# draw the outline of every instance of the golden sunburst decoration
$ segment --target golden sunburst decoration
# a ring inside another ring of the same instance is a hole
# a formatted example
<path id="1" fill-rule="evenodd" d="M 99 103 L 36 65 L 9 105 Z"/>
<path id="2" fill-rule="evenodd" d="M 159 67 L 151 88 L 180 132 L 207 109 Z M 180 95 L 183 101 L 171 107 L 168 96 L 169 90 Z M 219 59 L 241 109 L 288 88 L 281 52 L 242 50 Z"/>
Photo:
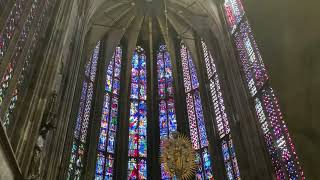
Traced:
<path id="1" fill-rule="evenodd" d="M 179 179 L 188 179 L 192 177 L 196 168 L 195 157 L 195 152 L 192 146 L 191 142 L 186 136 L 181 134 L 176 133 L 172 135 L 171 136 L 171 137 L 163 141 L 161 148 L 162 148 L 161 161 L 163 163 L 165 171 L 167 171 L 172 177 L 175 176 Z"/>

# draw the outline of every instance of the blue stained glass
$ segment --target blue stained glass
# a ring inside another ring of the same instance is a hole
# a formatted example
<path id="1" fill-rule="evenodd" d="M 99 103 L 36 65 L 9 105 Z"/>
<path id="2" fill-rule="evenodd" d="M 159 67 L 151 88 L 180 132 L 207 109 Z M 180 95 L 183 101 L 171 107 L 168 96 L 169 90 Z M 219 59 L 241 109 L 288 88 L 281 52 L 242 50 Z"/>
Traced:
<path id="1" fill-rule="evenodd" d="M 111 76 L 113 75 L 114 63 L 114 54 L 112 58 L 112 59 L 109 63 L 109 64 L 107 68 L 107 74 Z"/>
<path id="2" fill-rule="evenodd" d="M 106 91 L 111 92 L 112 88 L 112 75 L 109 75 L 109 73 L 106 77 L 106 89 L 105 87 Z"/>
<path id="3" fill-rule="evenodd" d="M 174 95 L 173 81 L 170 80 L 169 82 L 167 79 L 167 93 L 169 97 L 173 97 Z"/>
<path id="4" fill-rule="evenodd" d="M 115 132 L 110 130 L 108 134 L 108 143 L 107 152 L 112 153 L 114 153 L 115 145 L 115 134 L 116 136 Z"/>
<path id="5" fill-rule="evenodd" d="M 115 64 L 114 77 L 119 78 L 120 78 L 121 66 L 121 59 L 122 51 L 120 47 L 117 47 L 116 50 L 115 60 Z"/>
<path id="6" fill-rule="evenodd" d="M 106 156 L 105 163 L 105 170 L 99 175 L 101 176 L 96 176 L 96 180 L 98 178 L 112 179 L 113 175 L 113 155 L 115 152 L 116 132 L 117 128 L 118 108 L 118 97 L 120 86 L 119 77 L 120 79 L 121 64 L 121 60 L 122 52 L 120 47 L 117 47 L 109 64 L 106 70 L 105 96 L 104 101 L 102 112 L 100 133 L 99 137 L 98 148 L 98 152 Z"/>
<path id="7" fill-rule="evenodd" d="M 146 92 L 147 85 L 146 70 L 146 65 L 144 51 L 141 47 L 137 47 L 132 59 L 131 80 L 131 94 L 130 96 L 131 100 L 130 107 L 129 130 L 129 149 L 128 153 L 129 157 L 135 157 L 133 158 L 129 158 L 128 165 L 128 179 L 146 179 L 146 165 L 142 167 L 141 161 L 146 162 L 143 158 L 147 157 L 147 106 L 145 101 L 147 97 Z M 139 165 L 136 164 L 139 163 Z"/>
<path id="8" fill-rule="evenodd" d="M 199 83 L 195 66 L 190 53 L 184 44 L 182 42 L 181 47 L 181 56 L 182 62 L 184 83 L 186 95 L 187 110 L 189 123 L 189 129 L 193 148 L 196 150 L 196 162 L 197 166 L 196 175 L 196 179 L 213 179 L 212 166 L 211 159 L 209 154 L 207 150 L 208 142 L 206 131 L 205 121 L 204 120 L 202 104 L 200 94 L 198 89 L 199 87 Z"/>
<path id="9" fill-rule="evenodd" d="M 117 123 L 118 109 L 118 99 L 117 97 L 113 97 L 112 101 L 111 110 L 110 124 L 109 127 L 110 130 L 116 131 L 117 127 Z"/>
<path id="10" fill-rule="evenodd" d="M 131 83 L 131 98 L 134 99 L 138 99 L 139 95 L 139 85 L 135 83 Z"/>
<path id="11" fill-rule="evenodd" d="M 139 118 L 138 109 L 138 102 L 132 101 L 134 102 L 131 102 L 130 110 L 129 127 L 129 134 L 136 134 L 137 132 L 138 122 Z"/>
<path id="12" fill-rule="evenodd" d="M 227 144 L 224 140 L 222 144 L 222 149 L 224 160 L 227 161 L 230 159 L 229 149 Z"/>
<path id="13" fill-rule="evenodd" d="M 210 154 L 209 154 L 207 149 L 204 149 L 202 157 L 203 157 L 203 163 L 205 175 L 207 179 L 213 179 L 213 175 L 211 167 L 212 166 L 211 161 L 211 159 Z"/>
<path id="14" fill-rule="evenodd" d="M 192 60 L 192 58 L 189 51 L 187 51 L 188 53 L 188 59 L 190 71 L 191 79 L 192 88 L 195 89 L 196 89 L 200 86 L 199 85 L 196 69 L 195 66 Z"/>
<path id="15" fill-rule="evenodd" d="M 103 180 L 103 176 L 101 175 L 96 175 L 95 180 Z M 67 179 L 69 179 L 68 177 Z"/>
<path id="16" fill-rule="evenodd" d="M 138 171 L 137 173 L 138 169 L 137 164 L 135 159 L 134 158 L 130 158 L 130 159 L 128 163 L 128 175 L 129 179 L 134 180 L 136 180 L 138 177 Z"/>
<path id="17" fill-rule="evenodd" d="M 96 173 L 99 174 L 103 174 L 105 161 L 105 158 L 103 154 L 99 153 L 98 156 L 97 160 Z"/>
<path id="18" fill-rule="evenodd" d="M 100 41 L 99 41 L 96 46 L 93 53 L 91 68 L 90 73 L 90 80 L 93 82 L 95 79 L 97 67 L 97 64 L 99 56 L 100 45 Z"/>
<path id="19" fill-rule="evenodd" d="M 120 81 L 119 80 L 115 78 L 113 84 L 114 82 L 113 87 L 113 93 L 117 95 L 119 94 L 120 86 Z"/>
<path id="20" fill-rule="evenodd" d="M 139 165 L 139 179 L 143 180 L 141 179 L 147 179 L 147 165 L 145 160 L 140 160 Z"/>
<path id="21" fill-rule="evenodd" d="M 113 174 L 111 173 L 113 173 L 113 169 L 114 159 L 110 154 L 106 159 L 106 161 L 105 168 L 106 166 L 105 173 L 106 171 L 105 175 L 106 173 L 105 179 L 112 179 Z"/>
<path id="22" fill-rule="evenodd" d="M 103 128 L 102 128 L 100 132 L 98 147 L 99 150 L 101 151 L 105 151 L 106 149 L 106 142 L 107 130 Z"/>
<path id="23" fill-rule="evenodd" d="M 195 104 L 195 108 L 197 119 L 200 136 L 200 141 L 202 149 L 203 147 L 208 146 L 208 142 L 206 132 L 205 125 L 204 121 L 203 114 L 202 106 L 199 92 L 197 91 L 195 91 L 194 94 Z"/>
<path id="24" fill-rule="evenodd" d="M 174 101 L 173 99 L 169 99 L 168 102 L 168 112 L 169 126 L 169 130 L 170 132 L 174 132 L 177 131 L 177 124 L 175 112 Z"/>
<path id="25" fill-rule="evenodd" d="M 147 157 L 147 148 L 146 139 L 148 139 L 144 136 L 139 136 L 139 156 L 142 157 Z"/>
<path id="26" fill-rule="evenodd" d="M 75 130 L 74 132 L 74 136 L 76 139 L 79 138 L 80 134 L 81 127 L 81 123 L 83 114 L 83 110 L 84 108 L 86 95 L 87 89 L 87 83 L 85 82 L 83 82 L 83 86 L 81 95 L 79 108 L 78 113 L 76 124 Z"/>
<path id="27" fill-rule="evenodd" d="M 160 100 L 159 109 L 159 117 L 160 115 L 159 119 L 160 133 L 160 137 L 161 139 L 165 137 L 167 137 L 168 133 L 167 120 L 167 112 L 166 103 L 163 99 L 161 102 Z"/>
<path id="28" fill-rule="evenodd" d="M 196 174 L 196 178 L 197 180 L 201 180 L 204 179 L 203 175 L 202 171 L 203 172 L 202 164 L 200 155 L 197 153 L 196 154 L 196 163 L 197 167 Z"/>
<path id="29" fill-rule="evenodd" d="M 158 86 L 158 90 L 160 98 L 160 99 L 164 99 L 166 97 L 165 92 L 166 94 L 165 89 L 165 81 L 166 80 L 162 79 L 160 80 L 159 81 Z"/>
<path id="30" fill-rule="evenodd" d="M 170 174 L 169 173 L 165 171 L 164 166 L 162 163 L 160 169 L 161 167 L 161 179 L 164 180 L 170 180 L 171 178 Z"/>
<path id="31" fill-rule="evenodd" d="M 134 134 L 129 134 L 129 156 L 133 157 L 137 157 L 138 155 L 138 148 L 137 150 L 138 146 L 138 135 Z"/>

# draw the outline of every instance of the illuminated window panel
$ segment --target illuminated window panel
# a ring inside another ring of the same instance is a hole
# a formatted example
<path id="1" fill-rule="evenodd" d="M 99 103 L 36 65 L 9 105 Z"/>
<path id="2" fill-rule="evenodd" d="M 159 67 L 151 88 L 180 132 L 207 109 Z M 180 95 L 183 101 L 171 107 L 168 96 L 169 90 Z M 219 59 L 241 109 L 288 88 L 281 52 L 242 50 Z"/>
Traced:
<path id="1" fill-rule="evenodd" d="M 120 77 L 121 67 L 122 51 L 121 47 L 116 47 L 116 48 L 108 66 L 106 68 L 106 72 L 105 93 L 103 105 L 102 110 L 100 131 L 97 150 L 98 152 L 96 166 L 96 172 L 95 179 L 103 179 L 104 176 L 107 179 L 112 179 L 113 175 L 113 169 L 115 149 L 118 121 L 119 92 L 120 88 Z M 90 78 L 94 76 L 95 72 L 90 71 Z M 104 162 L 102 167 L 99 159 Z M 96 71 L 96 68 L 93 70 Z"/>
<path id="2" fill-rule="evenodd" d="M 186 95 L 187 111 L 189 123 L 189 129 L 193 148 L 197 151 L 196 158 L 196 162 L 197 166 L 196 175 L 198 179 L 213 179 L 212 162 L 209 154 L 207 149 L 209 144 L 207 137 L 203 114 L 203 110 L 201 101 L 201 97 L 199 91 L 199 83 L 197 74 L 196 69 L 189 51 L 185 45 L 185 44 L 181 43 L 181 49 L 180 49 L 183 72 L 184 84 Z"/>
<path id="3" fill-rule="evenodd" d="M 130 105 L 129 130 L 128 154 L 129 158 L 128 163 L 128 179 L 146 179 L 147 177 L 147 139 L 147 103 L 146 105 L 147 95 L 146 91 L 147 89 L 146 58 L 144 49 L 138 46 L 134 52 L 131 62 L 132 67 L 131 70 L 131 82 Z"/>
<path id="4" fill-rule="evenodd" d="M 79 106 L 74 133 L 74 137 L 68 171 L 68 179 L 80 179 L 82 169 L 84 165 L 86 149 L 85 149 L 87 138 L 88 128 L 90 121 L 90 114 L 91 108 L 94 89 L 93 86 L 95 80 L 96 68 L 99 59 L 100 43 L 99 41 L 93 51 L 92 56 L 87 63 L 85 67 L 85 77 L 82 85 L 82 89 Z M 99 162 L 99 167 L 95 170 L 100 172 L 101 168 L 104 167 L 105 155 L 101 153 L 97 158 Z M 103 146 L 99 146 L 99 148 L 103 148 Z"/>
<path id="5" fill-rule="evenodd" d="M 250 94 L 254 97 L 254 100 L 257 118 L 261 126 L 265 141 L 274 169 L 275 176 L 279 179 L 284 179 L 288 178 L 295 179 L 305 179 L 303 171 L 299 163 L 292 140 L 289 135 L 288 130 L 282 118 L 283 118 L 277 101 L 272 90 L 267 82 L 269 78 L 259 50 L 256 43 L 250 26 L 247 20 L 245 20 L 238 25 L 239 29 L 234 32 L 234 38 L 235 46 L 238 51 L 238 54 L 247 83 Z"/>
<path id="6" fill-rule="evenodd" d="M 244 10 L 242 5 L 241 0 L 225 0 L 224 5 L 224 7 L 228 24 L 231 32 L 233 33 L 237 27 L 237 26 L 240 22 L 244 14 Z"/>
<path id="7" fill-rule="evenodd" d="M 166 45 L 160 45 L 159 49 L 157 53 L 157 63 L 158 85 L 159 107 L 159 116 L 160 138 L 161 142 L 169 137 L 172 133 L 177 132 L 177 125 L 175 112 L 174 95 L 173 80 L 172 69 L 172 65 L 170 60 L 170 56 L 168 51 Z M 161 179 L 170 179 L 171 177 L 168 172 L 165 171 L 162 163 L 161 166 Z M 160 152 L 161 154 L 161 149 Z"/>
<path id="8" fill-rule="evenodd" d="M 218 130 L 219 136 L 223 141 L 221 146 L 224 159 L 225 167 L 228 179 L 240 179 L 240 174 L 236 156 L 230 132 L 229 122 L 222 94 L 219 78 L 216 67 L 214 58 L 209 51 L 204 41 L 201 41 L 203 56 L 204 54 L 204 59 L 206 64 L 207 74 L 210 84 L 210 90 L 212 101 L 215 117 L 215 121 L 216 129 Z"/>
<path id="9" fill-rule="evenodd" d="M 27 0 L 16 0 L 13 7 L 10 12 L 5 24 L 5 29 L 4 27 L 3 32 L 0 33 L 0 62 L 1 60 L 5 54 L 14 34 L 15 30 L 16 29 L 24 11 L 25 11 Z"/>
<path id="10" fill-rule="evenodd" d="M 305 178 L 299 162 L 298 157 L 294 145 L 290 136 L 287 128 L 283 119 L 282 113 L 281 113 L 278 101 L 273 92 L 272 88 L 266 88 L 262 90 L 261 101 L 259 98 L 255 98 L 255 105 L 258 119 L 262 126 L 263 131 L 268 150 L 272 160 L 275 171 L 276 176 L 281 179 L 281 178 L 300 179 L 300 178 L 304 179 Z"/>
<path id="11" fill-rule="evenodd" d="M 235 33 L 235 41 L 237 49 L 239 53 L 240 60 L 242 64 L 244 73 L 246 74 L 246 78 L 251 95 L 254 96 L 263 86 L 267 81 L 268 77 L 267 73 L 257 46 L 252 34 L 251 29 L 247 21 L 246 21 L 240 24 L 240 30 Z"/>

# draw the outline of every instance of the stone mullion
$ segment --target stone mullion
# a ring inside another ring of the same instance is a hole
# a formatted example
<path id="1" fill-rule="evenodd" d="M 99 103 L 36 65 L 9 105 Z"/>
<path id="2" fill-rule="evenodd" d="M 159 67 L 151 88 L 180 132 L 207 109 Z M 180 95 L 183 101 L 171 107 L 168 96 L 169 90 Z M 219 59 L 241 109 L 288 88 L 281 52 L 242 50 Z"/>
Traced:
<path id="1" fill-rule="evenodd" d="M 26 6 L 24 11 L 22 14 L 18 24 L 13 34 L 12 38 L 9 43 L 8 47 L 5 52 L 3 57 L 1 58 L 0 59 L 1 60 L 0 67 L 0 77 L 3 77 L 4 74 L 8 64 L 10 61 L 15 52 L 17 43 L 19 40 L 25 24 L 27 23 L 26 21 L 31 11 L 33 2 L 35 0 L 29 0 L 26 4 Z M 39 12 L 42 10 L 40 5 L 44 3 L 44 0 L 39 2 L 38 1 L 39 5 L 35 10 L 36 10 L 35 16 L 31 25 L 31 28 L 34 28 L 33 25 L 36 20 L 37 20 Z M 30 37 L 30 32 L 29 35 Z"/>
<path id="2" fill-rule="evenodd" d="M 123 55 L 124 58 L 125 56 L 127 61 L 123 61 L 122 60 L 123 64 L 122 70 L 124 70 L 124 73 L 122 74 L 124 78 L 122 82 L 122 87 L 123 93 L 120 93 L 120 98 L 122 103 L 121 103 L 123 107 L 119 110 L 121 120 L 119 124 L 119 132 L 118 145 L 116 148 L 116 154 L 120 155 L 121 154 L 123 156 L 117 156 L 117 158 L 115 162 L 116 171 L 115 175 L 115 179 L 127 179 L 128 154 L 128 139 L 129 131 L 128 133 L 129 124 L 129 120 L 128 120 L 130 116 L 129 114 L 130 108 L 130 90 L 131 84 L 130 86 L 131 78 L 131 57 L 133 53 L 129 51 L 132 49 L 128 46 L 131 46 L 128 44 L 127 52 Z"/>
<path id="3" fill-rule="evenodd" d="M 61 168 L 60 164 L 63 159 L 63 154 L 64 148 L 69 149 L 63 145 L 66 140 L 66 136 L 65 135 L 68 129 L 68 125 L 73 123 L 69 122 L 70 117 L 67 121 L 62 121 L 65 117 L 69 117 L 72 110 L 73 99 L 77 99 L 77 95 L 78 94 L 74 93 L 77 81 L 77 73 L 72 73 L 70 80 L 64 76 L 62 81 L 67 83 L 61 86 L 67 85 L 66 89 L 62 93 L 59 98 L 60 100 L 57 121 L 62 123 L 57 123 L 57 132 L 54 131 L 55 135 L 53 135 L 52 143 L 50 145 L 50 151 L 47 151 L 47 155 L 48 157 L 46 162 L 48 162 L 46 167 L 50 170 L 42 172 L 42 179 L 55 179 L 58 175 Z M 80 68 L 79 67 L 80 61 L 71 61 L 70 65 L 70 69 L 66 68 L 64 71 L 70 70 L 70 72 L 79 72 Z M 63 100 L 64 97 L 71 100 Z"/>
<path id="4" fill-rule="evenodd" d="M 209 142 L 208 149 L 209 152 L 211 156 L 213 167 L 212 167 L 214 179 L 224 179 L 225 177 L 223 172 L 225 171 L 223 158 L 221 155 L 221 142 L 219 142 L 219 136 L 216 131 L 215 120 L 214 109 L 211 104 L 210 85 L 210 81 L 207 76 L 207 72 L 204 59 L 202 47 L 201 49 L 201 38 L 200 40 L 198 36 L 196 40 L 197 48 L 197 49 L 199 53 L 199 59 L 201 59 L 202 60 L 198 63 L 200 64 L 199 71 L 200 75 L 198 78 L 200 82 L 200 84 L 203 84 L 203 89 L 201 89 L 202 101 L 203 107 L 209 107 L 207 108 L 203 108 L 203 111 L 206 128 L 207 136 Z"/>

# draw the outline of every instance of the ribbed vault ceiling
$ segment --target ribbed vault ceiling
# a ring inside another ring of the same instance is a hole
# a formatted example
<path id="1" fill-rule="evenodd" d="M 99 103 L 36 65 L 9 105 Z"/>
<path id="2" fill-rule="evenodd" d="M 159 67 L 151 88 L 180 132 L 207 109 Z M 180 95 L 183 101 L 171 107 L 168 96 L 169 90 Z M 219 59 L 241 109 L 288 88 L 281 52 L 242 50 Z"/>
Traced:
<path id="1" fill-rule="evenodd" d="M 107 37 L 107 49 L 114 49 L 121 39 L 126 39 L 128 47 L 128 52 L 133 52 L 139 38 L 149 43 L 149 46 L 152 47 L 152 42 L 163 39 L 167 45 L 173 45 L 174 39 L 178 38 L 184 40 L 192 53 L 194 45 L 194 35 L 195 31 L 200 36 L 204 35 L 217 37 L 222 31 L 220 20 L 218 15 L 216 2 L 205 0 L 120 0 L 95 0 L 90 4 L 89 13 L 89 22 L 87 28 L 86 42 L 87 52 L 93 49 L 97 41 Z M 173 50 L 169 48 L 170 53 L 174 53 Z M 111 52 L 107 54 L 113 54 Z"/>

